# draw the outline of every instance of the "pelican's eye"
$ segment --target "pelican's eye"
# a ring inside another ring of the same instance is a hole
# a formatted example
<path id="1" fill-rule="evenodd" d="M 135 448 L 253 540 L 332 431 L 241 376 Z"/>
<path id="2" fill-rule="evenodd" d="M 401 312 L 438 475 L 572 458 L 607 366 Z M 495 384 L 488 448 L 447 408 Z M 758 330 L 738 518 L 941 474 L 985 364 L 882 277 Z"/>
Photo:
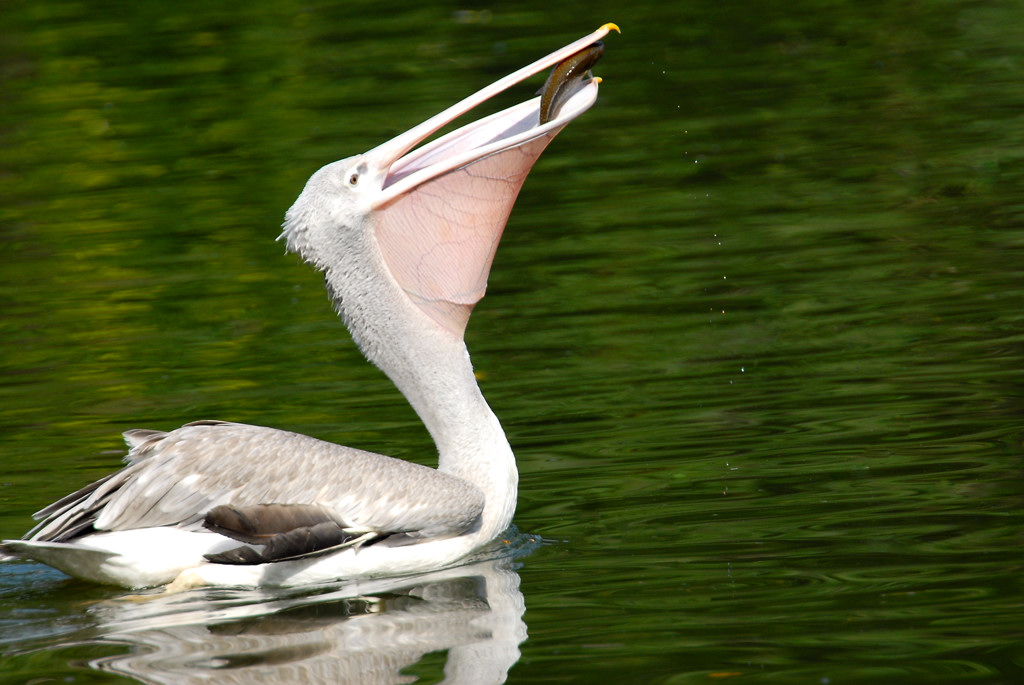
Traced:
<path id="1" fill-rule="evenodd" d="M 347 183 L 350 188 L 354 188 L 358 186 L 361 176 L 368 172 L 368 166 L 365 162 L 361 162 L 354 167 L 350 169 L 347 178 Z"/>

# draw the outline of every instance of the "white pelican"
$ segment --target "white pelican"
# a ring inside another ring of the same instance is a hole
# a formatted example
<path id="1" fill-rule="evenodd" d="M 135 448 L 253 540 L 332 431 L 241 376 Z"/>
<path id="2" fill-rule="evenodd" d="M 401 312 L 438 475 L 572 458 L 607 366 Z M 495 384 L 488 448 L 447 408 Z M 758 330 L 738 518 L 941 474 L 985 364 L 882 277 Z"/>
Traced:
<path id="1" fill-rule="evenodd" d="M 477 386 L 463 335 L 471 310 L 483 295 L 493 256 L 519 189 L 537 158 L 557 133 L 596 101 L 599 79 L 590 75 L 595 42 L 617 27 L 610 24 L 511 74 L 369 152 L 326 165 L 313 175 L 287 214 L 282 235 L 288 249 L 324 272 L 328 293 L 363 354 L 389 376 L 418 413 L 436 443 L 440 460 L 436 469 L 269 428 L 218 421 L 197 421 L 172 431 L 130 430 L 124 434 L 129 447 L 125 467 L 35 513 L 39 524 L 21 540 L 4 540 L 2 554 L 34 559 L 82 579 L 125 586 L 292 585 L 410 574 L 451 566 L 495 538 L 510 525 L 516 504 L 518 477 L 514 456 L 504 433 Z M 555 64 L 560 66 L 545 86 L 544 113 L 539 96 L 467 125 L 415 150 L 431 134 L 499 92 Z"/>

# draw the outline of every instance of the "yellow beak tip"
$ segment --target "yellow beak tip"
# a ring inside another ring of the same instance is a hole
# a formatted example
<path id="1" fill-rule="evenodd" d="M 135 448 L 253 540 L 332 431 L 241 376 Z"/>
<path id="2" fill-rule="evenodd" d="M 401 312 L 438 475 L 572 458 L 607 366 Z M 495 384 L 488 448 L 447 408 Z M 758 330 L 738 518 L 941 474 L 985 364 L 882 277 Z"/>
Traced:
<path id="1" fill-rule="evenodd" d="M 613 30 L 621 35 L 621 30 L 615 23 L 609 22 L 600 27 L 602 31 L 603 30 L 611 31 Z"/>

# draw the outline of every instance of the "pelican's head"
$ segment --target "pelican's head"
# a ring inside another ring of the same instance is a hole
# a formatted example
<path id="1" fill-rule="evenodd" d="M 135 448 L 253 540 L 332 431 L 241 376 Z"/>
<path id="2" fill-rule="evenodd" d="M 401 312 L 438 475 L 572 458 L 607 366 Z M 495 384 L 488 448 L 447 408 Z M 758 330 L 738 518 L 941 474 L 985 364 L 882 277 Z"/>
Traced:
<path id="1" fill-rule="evenodd" d="M 592 33 L 499 80 L 417 126 L 366 153 L 328 164 L 315 173 L 287 214 L 282 234 L 289 250 L 327 272 L 341 255 L 366 246 L 370 234 L 390 276 L 422 312 L 450 333 L 461 337 L 473 305 L 483 297 L 493 256 L 520 187 L 540 154 L 555 135 L 596 101 L 600 79 L 575 73 L 571 81 L 545 85 L 558 89 L 558 110 L 545 113 L 546 123 L 541 123 L 539 96 L 469 124 L 418 148 L 433 133 L 502 91 L 547 68 L 569 59 L 618 27 L 609 23 Z"/>

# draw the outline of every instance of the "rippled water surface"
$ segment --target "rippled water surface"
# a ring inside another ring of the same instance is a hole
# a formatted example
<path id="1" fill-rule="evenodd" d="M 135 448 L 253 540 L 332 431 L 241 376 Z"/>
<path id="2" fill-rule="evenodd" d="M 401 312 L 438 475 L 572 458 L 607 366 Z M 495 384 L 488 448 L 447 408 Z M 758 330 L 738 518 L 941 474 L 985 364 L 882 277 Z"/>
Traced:
<path id="1" fill-rule="evenodd" d="M 558 682 L 1010 683 L 1023 681 L 1024 458 L 1024 9 L 1009 2 L 798 2 L 786 3 L 525 3 L 513 11 L 255 2 L 226 11 L 215 4 L 8 2 L 0 39 L 0 538 L 21 536 L 34 510 L 119 466 L 122 430 L 214 418 L 270 425 L 430 464 L 434 446 L 403 398 L 358 352 L 327 304 L 320 277 L 275 244 L 282 216 L 310 174 L 324 163 L 368 149 L 493 80 L 610 20 L 620 24 L 596 70 L 604 79 L 600 102 L 552 143 L 524 187 L 466 338 L 484 390 L 520 458 L 521 486 L 515 550 L 451 573 L 397 583 L 274 594 L 212 590 L 141 602 L 29 562 L 0 564 L 0 680 L 14 682 L 439 682 Z M 503 106 L 533 95 L 537 80 L 500 99 Z"/>

